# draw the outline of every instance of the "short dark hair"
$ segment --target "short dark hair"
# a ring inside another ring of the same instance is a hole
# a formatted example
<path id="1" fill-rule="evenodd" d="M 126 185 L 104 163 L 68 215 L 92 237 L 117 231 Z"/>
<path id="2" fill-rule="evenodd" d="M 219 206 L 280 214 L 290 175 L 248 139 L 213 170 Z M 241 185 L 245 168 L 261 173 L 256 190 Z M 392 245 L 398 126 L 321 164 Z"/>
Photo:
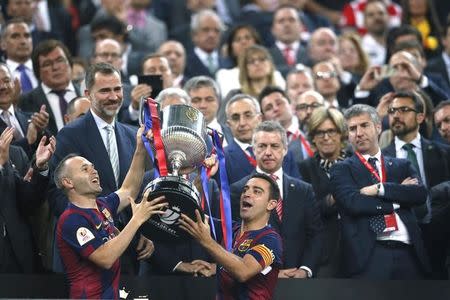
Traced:
<path id="1" fill-rule="evenodd" d="M 393 95 L 393 99 L 396 98 L 408 98 L 412 100 L 414 105 L 415 110 L 419 113 L 424 113 L 424 105 L 423 101 L 419 98 L 419 95 L 413 92 L 403 91 L 398 91 Z"/>
<path id="2" fill-rule="evenodd" d="M 23 23 L 27 26 L 30 31 L 31 33 L 31 31 L 27 22 L 24 18 L 20 17 L 16 17 L 11 19 L 10 19 L 1 27 L 1 31 L 0 35 L 1 39 L 4 39 L 7 31 L 8 27 L 14 24 L 18 24 Z"/>
<path id="3" fill-rule="evenodd" d="M 168 60 L 166 56 L 161 53 L 153 52 L 154 53 L 150 53 L 146 55 L 145 55 L 141 61 L 140 68 L 141 66 L 141 73 L 143 73 L 144 64 L 150 59 L 158 58 L 163 59 L 163 58 L 167 60 Z"/>
<path id="4" fill-rule="evenodd" d="M 102 63 L 97 63 L 90 66 L 86 73 L 85 83 L 86 87 L 87 90 L 91 90 L 95 83 L 95 76 L 98 72 L 104 75 L 108 75 L 116 73 L 120 76 L 120 71 L 110 64 L 101 62 Z"/>
<path id="5" fill-rule="evenodd" d="M 90 29 L 91 33 L 100 30 L 105 29 L 115 34 L 116 35 L 127 35 L 127 28 L 125 24 L 115 16 L 106 14 L 104 15 L 99 15 L 93 19 L 90 25 Z"/>
<path id="6" fill-rule="evenodd" d="M 433 113 L 434 114 L 438 111 L 444 107 L 449 106 L 450 106 L 450 100 L 447 100 L 439 102 L 439 104 L 434 108 Z"/>
<path id="7" fill-rule="evenodd" d="M 65 193 L 65 191 L 62 185 L 62 181 L 65 169 L 65 162 L 70 159 L 80 155 L 73 153 L 69 153 L 71 154 L 66 155 L 58 164 L 55 169 L 53 173 L 53 179 L 55 184 L 58 188 L 63 190 Z"/>
<path id="8" fill-rule="evenodd" d="M 426 57 L 425 56 L 424 48 L 423 48 L 422 44 L 416 41 L 404 41 L 394 45 L 392 54 L 399 52 L 400 51 L 408 51 L 408 49 L 414 49 L 418 50 L 422 58 Z"/>
<path id="9" fill-rule="evenodd" d="M 269 193 L 269 200 L 274 199 L 278 201 L 280 198 L 281 197 L 279 188 L 277 184 L 269 175 L 262 173 L 254 173 L 249 179 L 257 178 L 265 180 L 269 183 L 270 188 Z"/>
<path id="10" fill-rule="evenodd" d="M 262 100 L 267 96 L 274 93 L 278 93 L 282 94 L 282 96 L 286 98 L 289 103 L 290 103 L 290 99 L 289 98 L 284 90 L 277 86 L 266 86 L 260 93 L 258 96 L 258 100 L 261 106 L 262 102 Z"/>
<path id="11" fill-rule="evenodd" d="M 45 40 L 39 43 L 33 51 L 31 57 L 35 76 L 40 81 L 40 70 L 39 57 L 43 55 L 47 55 L 54 50 L 59 47 L 63 52 L 67 59 L 70 66 L 72 67 L 73 65 L 72 55 L 66 46 L 61 41 L 53 39 L 48 39 L 50 40 Z"/>

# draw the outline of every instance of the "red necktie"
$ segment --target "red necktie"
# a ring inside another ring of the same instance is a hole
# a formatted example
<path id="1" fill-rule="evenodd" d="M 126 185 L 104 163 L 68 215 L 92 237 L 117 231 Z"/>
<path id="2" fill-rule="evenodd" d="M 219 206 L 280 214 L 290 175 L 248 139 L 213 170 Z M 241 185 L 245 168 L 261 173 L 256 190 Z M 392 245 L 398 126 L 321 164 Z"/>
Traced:
<path id="1" fill-rule="evenodd" d="M 276 212 L 278 216 L 280 221 L 282 221 L 283 211 L 283 205 L 281 195 L 280 193 L 280 198 L 278 200 L 276 208 Z M 270 176 L 275 182 L 277 185 L 278 176 L 274 174 L 270 174 Z"/>
<path id="2" fill-rule="evenodd" d="M 293 66 L 295 63 L 295 59 L 293 55 L 293 50 L 290 46 L 286 46 L 283 52 L 283 53 L 285 60 L 288 66 Z"/>

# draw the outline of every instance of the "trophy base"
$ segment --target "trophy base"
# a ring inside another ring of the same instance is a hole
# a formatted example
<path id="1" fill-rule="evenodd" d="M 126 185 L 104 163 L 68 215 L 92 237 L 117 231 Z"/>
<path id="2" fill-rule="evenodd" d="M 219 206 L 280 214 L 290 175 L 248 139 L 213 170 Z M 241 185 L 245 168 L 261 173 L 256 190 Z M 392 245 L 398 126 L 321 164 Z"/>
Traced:
<path id="1" fill-rule="evenodd" d="M 154 215 L 141 226 L 141 231 L 143 235 L 152 240 L 171 242 L 184 241 L 191 238 L 189 234 L 179 227 L 179 219 L 182 213 L 190 217 L 192 219 L 196 221 L 195 210 L 199 210 L 203 220 L 204 216 L 200 206 L 200 196 L 197 190 L 193 184 L 184 178 L 176 176 L 163 176 L 152 181 L 144 188 L 144 193 L 150 189 L 150 199 L 154 199 L 160 196 L 164 195 L 168 204 L 168 207 L 163 215 Z"/>

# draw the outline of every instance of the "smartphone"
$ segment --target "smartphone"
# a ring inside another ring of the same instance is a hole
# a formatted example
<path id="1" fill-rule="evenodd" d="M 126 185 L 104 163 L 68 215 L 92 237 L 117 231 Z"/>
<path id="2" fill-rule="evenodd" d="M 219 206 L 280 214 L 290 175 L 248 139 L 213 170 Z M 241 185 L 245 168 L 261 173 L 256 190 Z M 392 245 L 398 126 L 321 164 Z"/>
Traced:
<path id="1" fill-rule="evenodd" d="M 378 76 L 382 79 L 388 78 L 392 76 L 394 74 L 395 70 L 394 68 L 388 65 L 383 65 L 381 68 Z"/>
<path id="2" fill-rule="evenodd" d="M 163 79 L 162 75 L 139 75 L 138 78 L 138 84 L 146 84 L 152 87 L 151 98 L 155 99 L 158 95 L 163 89 Z"/>

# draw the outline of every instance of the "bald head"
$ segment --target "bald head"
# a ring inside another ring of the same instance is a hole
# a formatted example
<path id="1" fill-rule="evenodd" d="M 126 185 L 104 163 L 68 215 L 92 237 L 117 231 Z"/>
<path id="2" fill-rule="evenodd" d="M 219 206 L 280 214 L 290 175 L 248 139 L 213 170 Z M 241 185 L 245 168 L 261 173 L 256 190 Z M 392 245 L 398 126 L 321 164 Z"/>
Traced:
<path id="1" fill-rule="evenodd" d="M 337 54 L 338 48 L 338 43 L 337 38 L 335 34 L 332 30 L 328 28 L 322 27 L 313 32 L 310 39 L 309 43 L 308 54 L 311 59 L 315 63 L 330 59 Z"/>

